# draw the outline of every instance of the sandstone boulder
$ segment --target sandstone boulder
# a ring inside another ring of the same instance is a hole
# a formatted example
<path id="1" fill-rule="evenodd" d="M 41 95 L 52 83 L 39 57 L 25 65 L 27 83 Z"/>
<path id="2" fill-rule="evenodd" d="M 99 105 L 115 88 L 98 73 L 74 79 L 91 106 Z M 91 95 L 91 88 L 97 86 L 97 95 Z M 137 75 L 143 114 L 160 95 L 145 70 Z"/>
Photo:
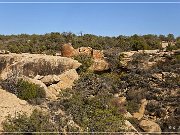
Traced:
<path id="1" fill-rule="evenodd" d="M 154 73 L 152 76 L 152 77 L 157 79 L 162 80 L 162 74 L 158 73 Z"/>
<path id="2" fill-rule="evenodd" d="M 92 54 L 92 50 L 94 50 L 90 47 L 81 47 L 78 49 L 79 53 L 79 54 L 83 54 L 91 56 Z"/>
<path id="3" fill-rule="evenodd" d="M 45 76 L 36 75 L 34 78 L 34 79 L 39 80 L 43 78 Z"/>
<path id="4" fill-rule="evenodd" d="M 4 50 L 0 50 L 0 54 L 9 54 L 10 52 L 11 51 Z"/>
<path id="5" fill-rule="evenodd" d="M 134 132 L 134 134 L 139 134 L 136 128 L 127 120 L 126 119 L 124 123 L 125 125 L 125 130 L 128 131 Z"/>
<path id="6" fill-rule="evenodd" d="M 103 51 L 99 50 L 93 50 L 92 58 L 93 57 L 95 59 L 104 59 L 104 56 Z"/>
<path id="7" fill-rule="evenodd" d="M 76 79 L 77 81 L 79 77 L 76 71 L 77 70 L 72 69 L 68 71 L 67 71 L 62 74 L 58 76 L 60 81 L 56 84 L 53 84 L 48 87 L 48 91 L 52 93 L 57 96 L 58 96 L 60 91 L 64 89 L 71 88 L 72 88 L 73 84 L 74 86 L 74 82 Z"/>
<path id="8" fill-rule="evenodd" d="M 64 57 L 73 57 L 75 54 L 75 49 L 73 47 L 70 43 L 66 43 L 68 44 L 64 44 L 62 47 L 61 51 L 61 55 Z"/>
<path id="9" fill-rule="evenodd" d="M 46 90 L 47 89 L 46 85 L 39 80 L 34 79 L 24 76 L 23 77 L 19 77 L 19 79 L 23 79 L 23 80 L 28 82 L 31 83 L 38 85 Z"/>
<path id="10" fill-rule="evenodd" d="M 52 100 L 56 99 L 56 95 L 54 95 L 52 91 L 50 91 L 47 87 L 42 81 L 34 79 L 32 79 L 28 77 L 24 76 L 23 78 L 22 76 L 22 79 L 29 82 L 30 83 L 32 83 L 38 85 L 44 89 L 46 93 L 46 97 L 49 99 L 54 99 Z"/>
<path id="11" fill-rule="evenodd" d="M 139 120 L 142 118 L 143 118 L 146 106 L 148 102 L 146 99 L 142 99 L 141 101 L 141 105 L 139 109 L 139 112 L 134 113 L 133 116 L 135 118 Z"/>
<path id="12" fill-rule="evenodd" d="M 41 79 L 40 79 L 44 84 L 49 85 L 56 83 L 60 81 L 60 79 L 58 75 L 49 75 L 45 76 Z"/>
<path id="13" fill-rule="evenodd" d="M 105 60 L 104 56 L 103 51 L 99 50 L 94 50 L 90 47 L 81 47 L 77 49 L 74 49 L 72 45 L 69 43 L 70 44 L 65 44 L 62 46 L 62 50 L 61 53 L 63 57 L 72 57 L 80 55 L 83 55 L 81 54 L 91 56 L 94 62 L 93 63 L 91 67 L 90 66 L 90 70 L 97 71 L 104 71 L 109 69 L 109 65 L 107 61 Z"/>
<path id="14" fill-rule="evenodd" d="M 2 129 L 2 125 L 1 125 L 4 120 L 5 120 L 8 115 L 13 116 L 11 117 L 15 117 L 18 113 L 22 114 L 23 113 L 27 113 L 25 114 L 30 115 L 35 108 L 35 107 L 32 106 L 28 104 L 25 100 L 20 100 L 22 99 L 17 98 L 17 96 L 4 90 L 0 89 L 0 132 Z"/>
<path id="15" fill-rule="evenodd" d="M 108 64 L 105 60 L 95 59 L 94 58 L 93 63 L 90 68 L 90 70 L 97 71 L 104 71 L 109 69 L 109 62 Z"/>
<path id="16" fill-rule="evenodd" d="M 1 64 L 0 71 L 0 77 L 3 79 L 7 79 L 9 75 L 18 74 L 30 77 L 31 78 L 33 78 L 38 75 L 43 76 L 54 74 L 54 75 L 58 75 L 70 69 L 76 69 L 82 64 L 77 61 L 70 58 L 68 58 L 57 56 L 51 56 L 39 54 L 26 54 L 28 53 L 20 54 L 16 54 L 10 53 L 12 54 L 4 54 L 0 55 L 0 66 Z"/>
<path id="17" fill-rule="evenodd" d="M 159 125 L 156 123 L 152 121 L 148 120 L 142 120 L 139 124 L 140 127 L 146 132 L 156 132 L 161 133 L 161 129 Z"/>

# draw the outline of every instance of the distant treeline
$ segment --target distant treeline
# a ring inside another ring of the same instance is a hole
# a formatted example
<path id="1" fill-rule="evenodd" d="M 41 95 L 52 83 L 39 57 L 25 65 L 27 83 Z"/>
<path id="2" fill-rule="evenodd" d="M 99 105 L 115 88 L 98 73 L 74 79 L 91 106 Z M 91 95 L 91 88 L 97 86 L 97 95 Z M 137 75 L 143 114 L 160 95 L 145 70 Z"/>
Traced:
<path id="1" fill-rule="evenodd" d="M 163 35 L 154 35 L 150 34 L 141 36 L 140 35 L 126 36 L 121 35 L 116 37 L 100 36 L 98 36 L 90 34 L 86 34 L 76 35 L 70 32 L 65 32 L 63 33 L 50 33 L 42 35 L 35 35 L 37 34 L 30 35 L 26 34 L 16 35 L 0 35 L 0 49 L 8 50 L 8 51 L 16 53 L 23 53 L 27 52 L 32 53 L 40 53 L 53 54 L 56 52 L 60 51 L 61 49 L 62 44 L 67 43 L 72 43 L 73 47 L 76 48 L 84 46 L 85 47 L 91 47 L 95 49 L 105 50 L 111 48 L 117 48 L 122 51 L 136 50 L 151 49 L 161 49 L 161 41 L 174 42 L 175 44 L 176 45 L 168 48 L 172 49 L 176 49 L 180 48 L 180 37 L 175 38 L 173 34 L 169 34 L 165 36 Z"/>

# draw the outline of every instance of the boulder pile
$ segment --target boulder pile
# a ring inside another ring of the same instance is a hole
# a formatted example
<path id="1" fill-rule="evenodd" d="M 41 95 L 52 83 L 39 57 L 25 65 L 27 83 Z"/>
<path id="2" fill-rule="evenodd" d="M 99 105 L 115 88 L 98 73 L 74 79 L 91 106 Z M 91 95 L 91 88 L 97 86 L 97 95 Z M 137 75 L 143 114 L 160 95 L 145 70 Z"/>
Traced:
<path id="1" fill-rule="evenodd" d="M 99 50 L 95 50 L 90 47 L 81 47 L 76 49 L 75 50 L 69 42 L 68 44 L 64 44 L 62 47 L 62 49 L 61 53 L 63 57 L 72 57 L 80 55 L 84 55 L 91 56 L 93 60 L 93 63 L 91 67 L 90 68 L 91 70 L 96 71 L 104 71 L 109 69 L 109 65 L 104 56 L 103 51 Z"/>

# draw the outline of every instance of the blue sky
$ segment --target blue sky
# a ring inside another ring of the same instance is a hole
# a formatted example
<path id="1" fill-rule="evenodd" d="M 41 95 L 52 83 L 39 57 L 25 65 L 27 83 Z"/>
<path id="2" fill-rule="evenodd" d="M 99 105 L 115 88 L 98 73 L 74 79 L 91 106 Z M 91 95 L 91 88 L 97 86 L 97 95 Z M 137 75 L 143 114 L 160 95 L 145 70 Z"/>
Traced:
<path id="1" fill-rule="evenodd" d="M 0 34 L 19 34 L 23 33 L 32 34 L 42 34 L 52 32 L 72 32 L 76 34 L 80 32 L 106 36 L 128 35 L 139 34 L 141 35 L 146 34 L 165 34 L 172 33 L 177 36 L 180 36 L 180 4 L 0 4 Z M 15 1 L 24 1 L 22 0 L 0 0 L 0 2 Z M 40 1 L 49 1 L 47 0 L 37 0 Z M 97 0 L 100 1 L 109 1 L 107 0 Z M 157 0 L 160 1 L 169 1 L 167 0 Z M 27 0 L 30 1 L 38 1 L 36 0 Z M 121 0 L 112 0 L 115 1 L 123 1 Z M 71 1 L 78 1 L 76 0 L 68 0 Z M 131 1 L 138 1 L 136 0 L 128 0 Z M 55 1 L 61 1 L 59 0 L 52 0 Z M 147 0 L 150 1 L 156 1 L 154 0 Z M 178 0 L 171 0 L 174 1 L 180 1 Z M 84 0 L 77 0 L 82 1 Z M 137 0 L 142 1 L 144 0 Z"/>

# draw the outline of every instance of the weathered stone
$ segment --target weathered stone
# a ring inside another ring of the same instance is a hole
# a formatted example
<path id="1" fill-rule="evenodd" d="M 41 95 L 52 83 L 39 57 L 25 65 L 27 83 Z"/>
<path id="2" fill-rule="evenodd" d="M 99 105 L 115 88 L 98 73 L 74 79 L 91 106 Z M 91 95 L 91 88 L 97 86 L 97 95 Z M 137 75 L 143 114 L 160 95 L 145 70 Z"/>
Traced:
<path id="1" fill-rule="evenodd" d="M 162 74 L 158 73 L 155 73 L 151 76 L 157 79 L 162 80 Z"/>
<path id="2" fill-rule="evenodd" d="M 141 101 L 141 105 L 139 109 L 139 112 L 134 113 L 133 116 L 135 118 L 139 120 L 142 118 L 143 118 L 145 110 L 145 108 L 148 102 L 146 99 L 142 99 Z"/>
<path id="3" fill-rule="evenodd" d="M 11 51 L 4 50 L 0 50 L 0 54 L 9 54 L 10 52 Z"/>
<path id="4" fill-rule="evenodd" d="M 23 78 L 22 76 L 22 79 L 29 82 L 30 83 L 32 83 L 38 85 L 44 89 L 46 93 L 46 98 L 54 100 L 55 99 L 57 99 L 55 94 L 47 88 L 47 87 L 42 81 L 34 79 L 32 79 L 28 77 L 24 76 Z"/>
<path id="5" fill-rule="evenodd" d="M 59 76 L 55 75 L 46 75 L 48 76 L 44 76 L 41 80 L 44 84 L 49 85 L 59 82 L 60 80 Z"/>
<path id="6" fill-rule="evenodd" d="M 130 51 L 128 52 L 122 52 L 121 54 L 125 57 L 130 57 L 134 55 L 134 54 L 138 52 L 136 51 Z"/>
<path id="7" fill-rule="evenodd" d="M 75 54 L 75 50 L 70 43 L 66 43 L 68 44 L 64 44 L 61 49 L 61 55 L 64 57 L 73 57 Z"/>
<path id="8" fill-rule="evenodd" d="M 11 115 L 9 116 L 15 117 L 18 113 L 22 114 L 23 113 L 27 113 L 25 114 L 30 115 L 35 108 L 36 110 L 36 107 L 34 107 L 28 104 L 25 100 L 20 100 L 22 99 L 17 98 L 17 96 L 4 90 L 0 89 L 0 131 L 2 131 L 2 124 L 1 126 L 2 122 L 6 119 L 6 116 Z"/>
<path id="9" fill-rule="evenodd" d="M 140 127 L 146 132 L 152 132 L 161 133 L 161 129 L 159 125 L 156 123 L 152 121 L 148 120 L 142 120 L 139 124 Z"/>
<path id="10" fill-rule="evenodd" d="M 138 132 L 132 124 L 127 120 L 126 119 L 124 123 L 125 125 L 125 130 L 130 131 L 135 133 L 133 134 L 137 133 L 138 135 Z"/>
<path id="11" fill-rule="evenodd" d="M 35 80 L 39 80 L 43 78 L 45 76 L 36 75 L 34 78 Z"/>
<path id="12" fill-rule="evenodd" d="M 95 59 L 93 62 L 93 63 L 90 68 L 90 70 L 97 71 L 104 71 L 109 69 L 109 64 L 104 60 Z"/>
<path id="13" fill-rule="evenodd" d="M 144 53 L 150 54 L 154 54 L 159 53 L 159 50 L 144 50 Z"/>
<path id="14" fill-rule="evenodd" d="M 60 75 L 59 76 L 60 81 L 56 84 L 53 84 L 48 87 L 48 91 L 51 91 L 54 95 L 58 96 L 60 91 L 64 89 L 71 88 L 72 88 L 73 84 L 74 86 L 74 82 L 76 79 L 77 81 L 79 77 L 76 71 L 77 70 L 72 69 L 68 71 L 67 71 Z"/>
<path id="15" fill-rule="evenodd" d="M 34 79 L 24 76 L 18 79 L 23 79 L 23 80 L 28 82 L 31 83 L 38 85 L 43 88 L 46 89 L 47 89 L 46 85 L 44 83 L 39 80 Z"/>
<path id="16" fill-rule="evenodd" d="M 99 50 L 93 50 L 92 58 L 93 57 L 95 59 L 104 59 L 104 56 L 103 51 Z"/>
<path id="17" fill-rule="evenodd" d="M 1 79 L 5 80 L 9 76 L 14 74 L 18 75 L 22 75 L 27 76 L 33 78 L 38 75 L 43 76 L 44 76 L 52 74 L 58 75 L 70 69 L 76 69 L 82 64 L 77 61 L 70 58 L 68 58 L 57 56 L 51 56 L 39 54 L 16 54 L 10 53 L 12 54 L 4 54 L 0 55 L 0 64 L 1 66 L 0 71 L 0 75 Z"/>
<path id="18" fill-rule="evenodd" d="M 91 56 L 92 54 L 92 50 L 94 50 L 90 47 L 81 47 L 77 50 L 79 50 L 79 54 L 83 54 Z"/>
<path id="19" fill-rule="evenodd" d="M 177 77 L 179 75 L 174 74 L 176 73 L 168 72 L 162 72 L 162 77 L 164 78 L 173 77 Z"/>

